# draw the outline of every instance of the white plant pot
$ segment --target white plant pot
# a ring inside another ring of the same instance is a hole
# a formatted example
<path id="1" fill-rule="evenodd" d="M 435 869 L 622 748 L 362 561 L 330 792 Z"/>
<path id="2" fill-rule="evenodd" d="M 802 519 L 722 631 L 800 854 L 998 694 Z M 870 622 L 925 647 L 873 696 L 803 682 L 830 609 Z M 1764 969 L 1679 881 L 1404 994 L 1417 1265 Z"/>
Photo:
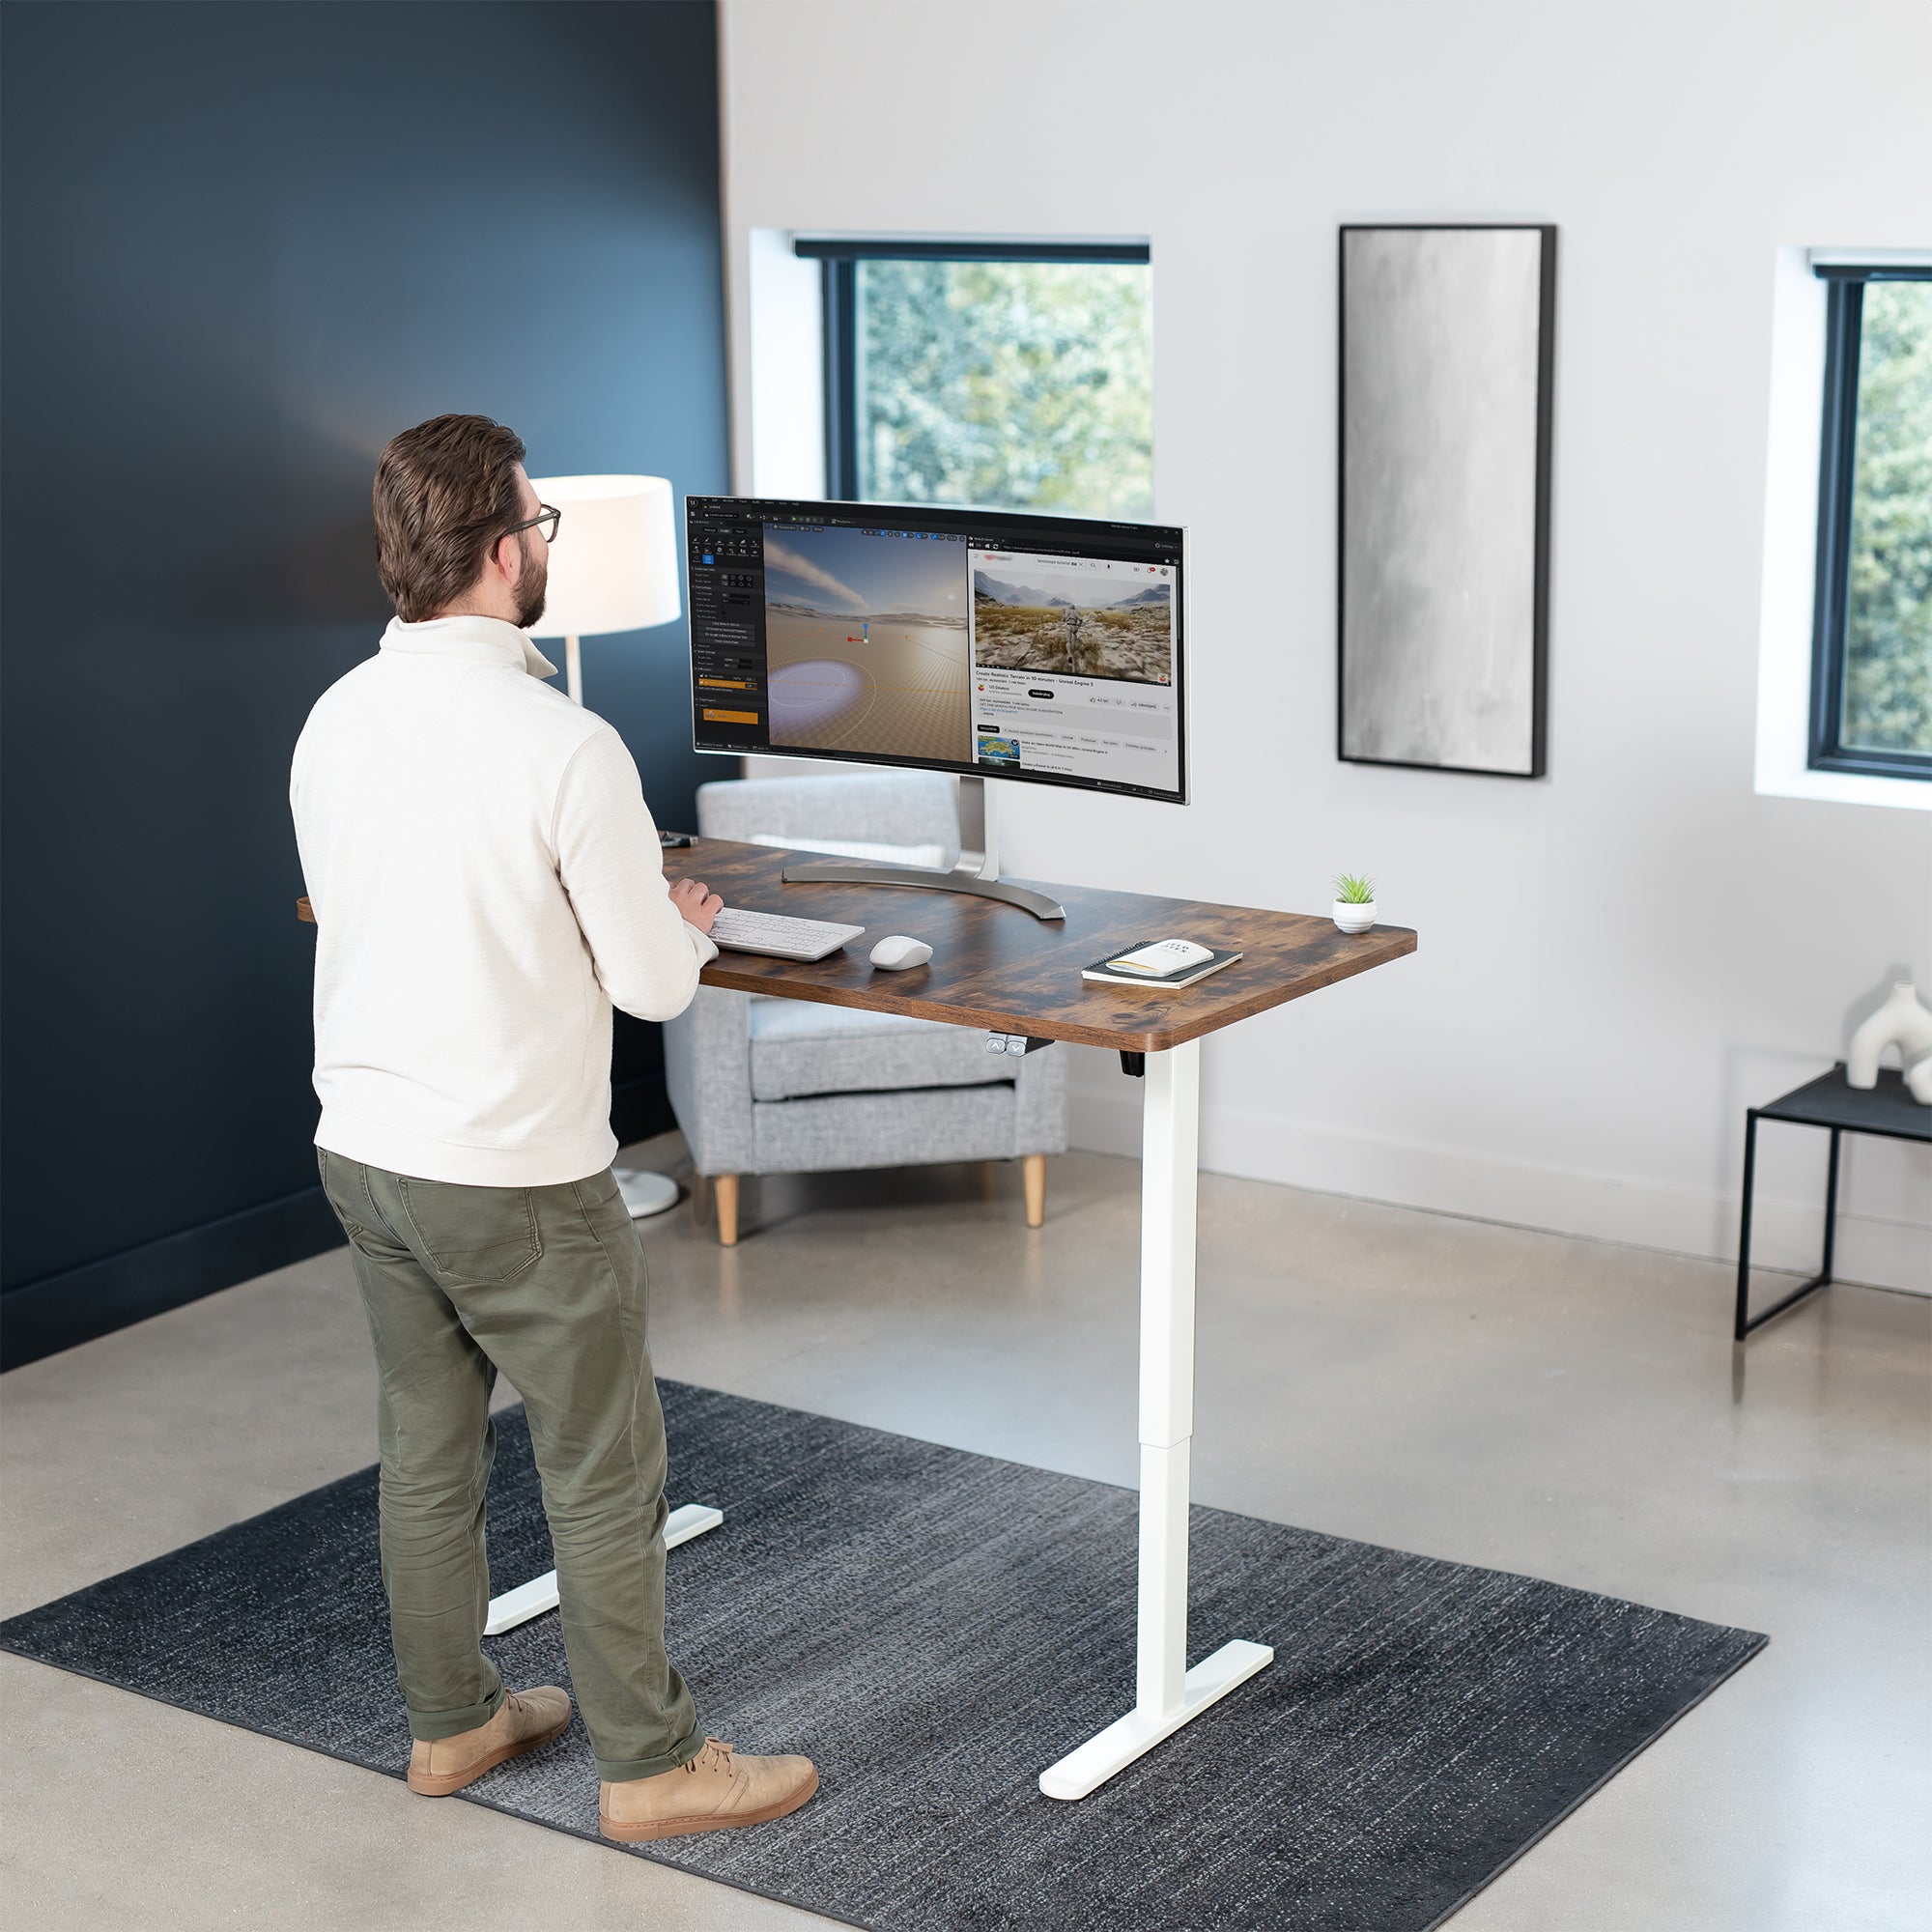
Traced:
<path id="1" fill-rule="evenodd" d="M 1374 900 L 1363 903 L 1352 903 L 1339 900 L 1333 901 L 1333 919 L 1339 929 L 1346 933 L 1355 933 L 1369 930 L 1376 922 L 1377 906 Z"/>

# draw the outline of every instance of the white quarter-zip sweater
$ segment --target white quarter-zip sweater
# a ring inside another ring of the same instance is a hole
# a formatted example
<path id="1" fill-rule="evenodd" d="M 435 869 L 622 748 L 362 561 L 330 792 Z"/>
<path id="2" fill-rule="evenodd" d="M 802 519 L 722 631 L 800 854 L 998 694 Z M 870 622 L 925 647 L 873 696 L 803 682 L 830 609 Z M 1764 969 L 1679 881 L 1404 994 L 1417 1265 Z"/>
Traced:
<path id="1" fill-rule="evenodd" d="M 487 1186 L 536 1186 L 580 1179 L 608 1166 L 617 1147 L 609 1123 L 612 1004 L 644 1019 L 665 1020 L 687 1008 L 714 944 L 683 921 L 668 896 L 656 832 L 634 762 L 614 728 L 542 681 L 554 669 L 509 622 L 463 615 L 387 628 L 379 652 L 334 684 L 316 703 L 295 752 L 291 795 L 302 868 L 317 922 L 314 1083 L 323 1105 L 316 1144 L 347 1158 L 425 1179 Z"/>

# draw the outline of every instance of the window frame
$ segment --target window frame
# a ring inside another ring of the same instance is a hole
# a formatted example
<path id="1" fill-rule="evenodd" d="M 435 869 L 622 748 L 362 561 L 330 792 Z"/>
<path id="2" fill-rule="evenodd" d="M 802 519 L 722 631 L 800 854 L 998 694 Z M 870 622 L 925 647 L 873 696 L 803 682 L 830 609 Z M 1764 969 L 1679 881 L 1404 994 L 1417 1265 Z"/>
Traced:
<path id="1" fill-rule="evenodd" d="M 792 244 L 798 258 L 818 260 L 822 266 L 823 370 L 825 443 L 825 497 L 833 500 L 859 501 L 858 418 L 859 364 L 857 326 L 857 265 L 861 260 L 1151 265 L 1151 245 L 1145 242 L 1053 242 L 864 240 L 795 237 Z"/>
<path id="2" fill-rule="evenodd" d="M 1932 281 L 1932 266 L 1814 262 L 1812 272 L 1827 283 L 1824 390 L 1807 761 L 1808 769 L 1932 781 L 1932 754 L 1846 746 L 1842 741 L 1852 518 L 1857 471 L 1859 384 L 1864 287 L 1872 281 Z"/>

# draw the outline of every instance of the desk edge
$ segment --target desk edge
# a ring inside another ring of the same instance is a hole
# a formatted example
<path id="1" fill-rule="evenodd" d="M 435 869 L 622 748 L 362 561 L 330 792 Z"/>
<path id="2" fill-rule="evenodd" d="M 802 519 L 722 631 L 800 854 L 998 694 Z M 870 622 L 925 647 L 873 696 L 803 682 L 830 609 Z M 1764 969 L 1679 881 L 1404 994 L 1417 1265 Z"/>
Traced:
<path id="1" fill-rule="evenodd" d="M 1032 1014 L 908 997 L 886 1004 L 874 998 L 856 997 L 853 988 L 787 982 L 779 997 L 867 1010 L 895 1012 L 989 1031 L 1029 1033 L 1032 1037 L 1130 1052 L 1162 1052 L 1415 952 L 1418 937 L 1413 929 L 1377 926 L 1368 936 L 1384 942 L 1379 948 L 1338 959 L 1290 985 L 1263 989 L 1236 1008 L 1203 1011 L 1196 1023 L 1183 1013 L 1171 1015 L 1163 1025 L 1138 1030 L 1094 1027 L 1053 1022 Z M 722 957 L 702 969 L 700 983 L 727 990 L 771 993 L 771 979 L 730 970 Z"/>

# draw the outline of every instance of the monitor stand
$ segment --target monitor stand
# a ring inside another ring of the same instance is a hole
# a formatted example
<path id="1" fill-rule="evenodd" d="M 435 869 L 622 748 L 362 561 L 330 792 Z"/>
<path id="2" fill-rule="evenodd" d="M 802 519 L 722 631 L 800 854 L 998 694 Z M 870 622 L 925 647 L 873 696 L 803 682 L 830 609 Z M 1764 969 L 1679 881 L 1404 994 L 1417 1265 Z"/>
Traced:
<path id="1" fill-rule="evenodd" d="M 994 799 L 981 776 L 964 773 L 958 778 L 961 855 L 952 871 L 930 870 L 879 863 L 834 860 L 785 866 L 781 875 L 784 883 L 841 883 L 890 886 L 967 895 L 1017 905 L 1041 920 L 1064 920 L 1064 908 L 1046 895 L 999 881 Z"/>

